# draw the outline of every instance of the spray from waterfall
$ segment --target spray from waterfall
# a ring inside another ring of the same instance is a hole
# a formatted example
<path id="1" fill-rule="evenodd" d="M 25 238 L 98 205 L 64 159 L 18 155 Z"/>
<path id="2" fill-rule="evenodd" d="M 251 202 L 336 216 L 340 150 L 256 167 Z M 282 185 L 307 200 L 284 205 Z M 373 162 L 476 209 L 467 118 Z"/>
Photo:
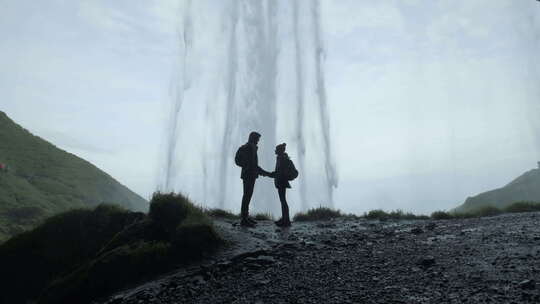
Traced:
<path id="1" fill-rule="evenodd" d="M 302 57 L 303 51 L 301 39 L 299 13 L 299 1 L 292 1 L 293 11 L 293 17 L 295 56 L 296 93 L 296 105 L 297 109 L 296 126 L 296 136 L 299 168 L 300 172 L 305 172 L 305 154 L 304 121 L 305 112 L 304 89 L 304 70 Z M 306 181 L 303 177 L 299 182 L 299 186 L 300 198 L 303 210 L 307 210 Z"/>
<path id="2" fill-rule="evenodd" d="M 182 185 L 182 192 L 190 188 L 188 195 L 196 199 L 204 198 L 202 204 L 227 209 L 238 208 L 241 194 L 240 170 L 234 164 L 234 154 L 237 148 L 245 142 L 250 131 L 256 131 L 262 134 L 259 150 L 259 166 L 272 172 L 275 165 L 274 149 L 277 142 L 287 142 L 296 155 L 291 154 L 302 176 L 292 184 L 299 189 L 291 193 L 292 209 L 306 209 L 322 203 L 332 207 L 332 190 L 337 184 L 331 150 L 330 125 L 324 75 L 324 47 L 322 40 L 318 2 L 259 0 L 235 0 L 213 3 L 203 1 L 186 2 L 182 22 L 179 79 L 170 119 L 165 174 L 165 189 L 171 190 Z M 272 179 L 260 178 L 255 188 L 252 210 L 277 214 L 279 205 Z M 191 75 L 195 80 L 189 92 L 190 102 L 185 104 L 185 91 L 189 85 Z M 210 101 L 197 100 L 209 89 L 215 97 Z M 176 148 L 185 144 L 190 148 L 182 150 L 182 159 Z M 204 114 L 199 118 L 195 109 L 201 109 Z M 198 55 L 212 57 L 217 60 L 206 60 Z M 213 8 L 213 13 L 201 8 L 209 6 Z M 202 38 L 193 41 L 193 32 Z M 192 163 L 202 164 L 199 170 Z M 219 18 L 215 24 L 207 22 Z M 199 191 L 193 185 L 201 185 Z M 200 170 L 199 177 L 194 171 Z M 205 179 L 200 183 L 196 178 Z M 176 176 L 182 174 L 182 179 Z"/>
<path id="3" fill-rule="evenodd" d="M 328 204 L 332 207 L 334 206 L 333 199 L 333 190 L 338 184 L 336 173 L 335 164 L 334 164 L 330 139 L 330 125 L 327 101 L 323 62 L 325 54 L 324 46 L 321 35 L 320 8 L 320 4 L 319 0 L 312 1 L 312 11 L 314 26 L 313 30 L 315 47 L 314 48 L 315 54 L 316 93 L 318 98 L 320 119 L 322 126 L 322 135 L 323 143 L 325 168 L 327 193 L 328 197 Z"/>
<path id="4" fill-rule="evenodd" d="M 166 162 L 165 167 L 165 179 L 162 188 L 167 191 L 172 191 L 174 186 L 174 165 L 176 162 L 178 141 L 179 137 L 179 118 L 184 100 L 184 94 L 190 85 L 190 79 L 187 70 L 187 60 L 189 52 L 193 42 L 192 23 L 190 12 L 191 0 L 187 0 L 186 3 L 183 18 L 182 30 L 180 34 L 181 38 L 180 53 L 180 57 L 179 59 L 181 67 L 174 92 L 175 96 L 170 116 L 169 127 L 168 129 L 169 135 L 167 139 Z"/>
<path id="5" fill-rule="evenodd" d="M 228 59 L 226 71 L 226 85 L 225 89 L 226 93 L 226 106 L 225 125 L 223 129 L 223 138 L 221 148 L 219 168 L 219 180 L 218 197 L 219 207 L 223 209 L 225 206 L 227 187 L 230 150 L 232 142 L 233 123 L 235 119 L 236 101 L 237 80 L 238 62 L 237 39 L 236 35 L 238 24 L 238 2 L 233 0 L 230 15 L 230 23 L 228 47 L 227 55 Z"/>

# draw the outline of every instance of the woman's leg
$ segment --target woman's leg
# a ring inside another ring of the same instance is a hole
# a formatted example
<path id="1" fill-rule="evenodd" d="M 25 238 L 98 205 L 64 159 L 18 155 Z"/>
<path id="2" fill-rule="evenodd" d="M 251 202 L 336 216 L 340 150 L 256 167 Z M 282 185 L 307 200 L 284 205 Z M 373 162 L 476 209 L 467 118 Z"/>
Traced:
<path id="1" fill-rule="evenodd" d="M 289 210 L 288 205 L 286 199 L 286 189 L 288 188 L 283 187 L 282 188 L 278 188 L 278 192 L 281 204 L 282 214 L 282 218 L 283 222 L 290 222 L 289 214 Z"/>

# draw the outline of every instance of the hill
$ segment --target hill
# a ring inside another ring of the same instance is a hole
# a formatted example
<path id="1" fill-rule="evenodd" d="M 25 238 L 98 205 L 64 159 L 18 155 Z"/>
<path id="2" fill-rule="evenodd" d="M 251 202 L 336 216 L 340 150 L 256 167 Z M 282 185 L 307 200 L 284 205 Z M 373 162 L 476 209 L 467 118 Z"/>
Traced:
<path id="1" fill-rule="evenodd" d="M 523 174 L 504 187 L 476 195 L 476 196 L 467 198 L 463 204 L 454 210 L 458 212 L 469 212 L 483 207 L 490 206 L 502 209 L 516 202 L 523 201 L 535 201 L 540 202 L 540 168 L 531 170 Z"/>
<path id="2" fill-rule="evenodd" d="M 75 208 L 94 207 L 104 202 L 118 204 L 127 208 L 140 211 L 147 209 L 148 203 L 142 198 L 90 163 L 72 154 L 58 148 L 46 141 L 32 134 L 14 122 L 4 113 L 0 111 L 0 164 L 7 164 L 7 169 L 0 168 L 0 242 L 16 234 L 33 227 L 47 217 L 60 212 Z"/>

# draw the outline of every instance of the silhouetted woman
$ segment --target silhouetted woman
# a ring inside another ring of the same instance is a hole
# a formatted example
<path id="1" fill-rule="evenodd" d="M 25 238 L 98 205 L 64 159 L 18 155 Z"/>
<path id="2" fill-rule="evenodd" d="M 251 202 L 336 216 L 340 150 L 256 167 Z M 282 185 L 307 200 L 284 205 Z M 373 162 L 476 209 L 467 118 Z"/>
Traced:
<path id="1" fill-rule="evenodd" d="M 282 218 L 274 223 L 281 227 L 287 227 L 291 225 L 289 214 L 289 208 L 286 199 L 286 192 L 287 188 L 291 188 L 289 181 L 291 174 L 291 169 L 297 172 L 288 156 L 285 152 L 286 148 L 286 144 L 284 143 L 276 146 L 275 153 L 277 157 L 275 171 L 271 175 L 274 179 L 275 187 L 277 188 L 281 204 L 282 214 Z"/>

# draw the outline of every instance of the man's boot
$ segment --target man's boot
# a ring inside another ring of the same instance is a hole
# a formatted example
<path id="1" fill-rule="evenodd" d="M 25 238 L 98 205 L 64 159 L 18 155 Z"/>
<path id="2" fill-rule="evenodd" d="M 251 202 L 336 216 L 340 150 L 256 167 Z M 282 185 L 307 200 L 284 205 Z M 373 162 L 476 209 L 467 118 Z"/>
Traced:
<path id="1" fill-rule="evenodd" d="M 251 228 L 255 227 L 255 224 L 249 221 L 250 220 L 246 217 L 244 218 L 242 218 L 240 224 L 241 226 Z"/>
<path id="2" fill-rule="evenodd" d="M 281 222 L 277 223 L 276 221 L 276 225 L 280 227 L 290 227 L 291 225 L 291 223 L 289 219 L 281 219 Z"/>

